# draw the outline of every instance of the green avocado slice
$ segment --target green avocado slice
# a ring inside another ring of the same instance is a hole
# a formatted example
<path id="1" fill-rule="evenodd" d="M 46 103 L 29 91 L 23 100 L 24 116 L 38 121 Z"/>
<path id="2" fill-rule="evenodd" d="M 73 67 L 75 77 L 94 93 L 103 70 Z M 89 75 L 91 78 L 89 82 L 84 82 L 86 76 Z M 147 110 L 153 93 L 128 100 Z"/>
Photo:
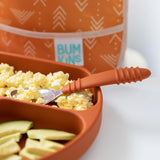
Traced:
<path id="1" fill-rule="evenodd" d="M 48 148 L 43 146 L 43 144 L 42 146 L 40 141 L 39 143 L 39 141 L 28 138 L 26 141 L 25 147 L 27 150 L 28 151 L 33 154 L 37 154 L 42 156 L 56 151 L 55 149 Z"/>
<path id="2" fill-rule="evenodd" d="M 62 131 L 49 129 L 32 129 L 28 131 L 27 130 L 27 134 L 29 138 L 34 139 L 39 139 L 54 140 L 71 140 L 76 137 L 76 135 L 72 133 Z"/>
<path id="3" fill-rule="evenodd" d="M 32 159 L 36 159 L 48 154 L 49 154 L 56 151 L 55 149 L 45 148 L 47 147 L 42 146 L 40 141 L 34 140 L 28 138 L 26 141 L 25 147 L 24 147 L 20 153 L 21 156 L 27 158 Z"/>
<path id="4" fill-rule="evenodd" d="M 27 121 L 21 120 L 23 121 L 12 121 L 1 123 L 0 124 L 0 138 L 2 137 L 10 134 L 19 132 L 23 134 L 24 133 L 26 133 L 29 129 L 33 127 L 33 122 L 31 121 Z"/>
<path id="5" fill-rule="evenodd" d="M 8 155 L 10 156 L 3 157 L 2 160 L 22 160 L 22 157 L 17 155 Z M 0 158 L 0 160 L 1 160 L 1 159 Z"/>
<path id="6" fill-rule="evenodd" d="M 0 145 L 0 158 L 5 157 L 3 156 L 8 156 L 8 155 L 16 153 L 20 151 L 20 146 L 17 144 L 19 143 L 17 143 L 13 140 L 12 139 Z"/>
<path id="7" fill-rule="evenodd" d="M 1 137 L 0 140 L 0 145 L 11 139 L 12 139 L 16 142 L 19 142 L 22 136 L 23 135 L 19 132 L 11 134 L 10 134 L 6 136 Z"/>
<path id="8" fill-rule="evenodd" d="M 65 146 L 63 144 L 52 141 L 48 140 L 41 139 L 43 140 L 40 140 L 40 144 L 44 147 L 47 148 L 56 149 L 57 150 L 62 148 Z"/>
<path id="9" fill-rule="evenodd" d="M 39 158 L 42 156 L 34 154 L 28 152 L 27 149 L 28 148 L 24 148 L 20 151 L 19 155 L 22 157 L 24 158 L 22 159 L 30 159 L 34 160 Z"/>

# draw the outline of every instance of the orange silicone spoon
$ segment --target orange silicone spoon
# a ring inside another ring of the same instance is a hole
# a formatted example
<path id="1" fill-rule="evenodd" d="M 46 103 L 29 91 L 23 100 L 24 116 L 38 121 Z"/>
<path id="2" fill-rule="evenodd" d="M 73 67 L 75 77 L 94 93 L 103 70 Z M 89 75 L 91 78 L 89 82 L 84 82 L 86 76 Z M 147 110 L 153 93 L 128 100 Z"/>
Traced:
<path id="1" fill-rule="evenodd" d="M 150 70 L 149 70 L 145 68 L 138 68 L 140 67 L 132 68 L 134 67 L 128 68 L 127 67 L 125 68 L 114 69 L 103 72 L 88 76 L 84 78 L 75 80 L 71 83 L 69 83 L 62 88 L 62 93 L 64 93 L 65 94 L 74 92 L 79 91 L 83 89 L 90 88 L 98 86 L 102 86 L 112 84 L 117 84 L 124 83 L 128 82 L 128 83 L 132 82 L 141 81 L 146 78 L 148 78 L 151 74 Z"/>
<path id="2" fill-rule="evenodd" d="M 79 91 L 83 89 L 106 85 L 113 84 L 117 84 L 124 83 L 128 82 L 128 83 L 132 82 L 141 81 L 151 75 L 151 73 L 148 69 L 142 68 L 132 68 L 134 67 L 129 68 L 125 67 L 127 68 L 122 69 L 124 68 L 115 69 L 99 73 L 82 78 L 80 79 L 79 77 L 77 80 L 73 80 L 73 82 L 66 85 L 63 88 L 59 90 L 41 89 L 39 89 L 39 91 L 44 100 L 44 104 L 46 104 L 50 102 L 62 94 L 68 94 L 74 92 Z M 17 94 L 17 90 L 15 90 L 11 92 L 11 96 Z"/>

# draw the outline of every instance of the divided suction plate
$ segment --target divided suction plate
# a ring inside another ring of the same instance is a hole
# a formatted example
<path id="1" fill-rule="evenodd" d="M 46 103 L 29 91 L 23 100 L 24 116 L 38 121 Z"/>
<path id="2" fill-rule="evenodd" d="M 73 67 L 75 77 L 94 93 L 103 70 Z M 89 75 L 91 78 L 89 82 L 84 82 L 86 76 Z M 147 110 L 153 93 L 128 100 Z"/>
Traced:
<path id="1" fill-rule="evenodd" d="M 95 103 L 94 106 L 86 110 L 82 111 L 67 110 L 53 107 L 45 105 L 22 101 L 11 98 L 4 97 L 0 97 L 0 123 L 3 122 L 15 120 L 29 120 L 34 122 L 34 128 L 39 129 L 45 128 L 48 129 L 56 129 L 71 132 L 77 134 L 76 138 L 66 143 L 64 148 L 56 152 L 40 158 L 40 160 L 54 160 L 52 159 L 61 160 L 67 160 L 65 159 L 75 160 L 81 157 L 86 151 L 95 139 L 100 127 L 102 114 L 102 96 L 101 89 L 98 87 L 94 93 L 94 99 Z M 0 52 L 0 62 L 7 63 L 15 67 L 15 70 L 22 70 L 23 72 L 30 71 L 34 72 L 39 72 L 45 74 L 47 74 L 51 72 L 62 71 L 70 74 L 70 79 L 75 80 L 75 79 L 84 77 L 91 74 L 87 70 L 82 67 L 77 66 L 63 63 L 49 61 L 36 58 L 32 58 L 24 56 L 20 56 L 8 53 L 4 53 Z M 23 147 L 24 143 L 22 141 L 21 146 Z"/>

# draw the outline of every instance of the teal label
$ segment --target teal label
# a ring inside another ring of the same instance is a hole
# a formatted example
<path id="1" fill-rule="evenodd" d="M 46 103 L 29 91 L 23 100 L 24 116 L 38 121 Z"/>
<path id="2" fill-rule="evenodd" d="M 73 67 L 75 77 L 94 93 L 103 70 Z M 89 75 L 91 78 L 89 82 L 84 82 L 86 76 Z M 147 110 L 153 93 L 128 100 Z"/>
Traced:
<path id="1" fill-rule="evenodd" d="M 83 48 L 82 39 L 56 39 L 54 40 L 55 48 L 55 55 L 56 61 L 66 63 L 77 65 L 83 65 Z"/>

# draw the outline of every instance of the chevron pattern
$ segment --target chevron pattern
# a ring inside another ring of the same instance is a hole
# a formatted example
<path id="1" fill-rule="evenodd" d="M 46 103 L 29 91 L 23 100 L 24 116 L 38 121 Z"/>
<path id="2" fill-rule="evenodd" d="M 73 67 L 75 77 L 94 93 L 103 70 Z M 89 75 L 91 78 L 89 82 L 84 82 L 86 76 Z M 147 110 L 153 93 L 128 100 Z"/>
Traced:
<path id="1" fill-rule="evenodd" d="M 1 36 L 1 39 L 5 46 L 9 46 L 11 42 L 11 40 L 7 38 L 6 33 L 5 31 L 3 36 Z"/>
<path id="2" fill-rule="evenodd" d="M 36 53 L 35 49 L 36 49 L 32 42 L 31 41 L 27 41 L 24 46 L 24 52 L 26 56 L 30 56 L 35 57 Z"/>
<path id="3" fill-rule="evenodd" d="M 45 4 L 46 0 L 35 0 L 35 2 L 33 4 L 34 6 L 38 4 L 40 2 L 45 8 L 46 6 L 46 2 Z"/>
<path id="4" fill-rule="evenodd" d="M 67 30 L 65 29 L 66 21 L 65 23 L 66 19 L 66 13 L 64 9 L 60 6 L 52 13 L 54 14 L 53 19 L 53 25 L 54 25 L 52 29 L 54 30 L 58 27 L 60 27 L 63 31 Z"/>
<path id="5" fill-rule="evenodd" d="M 90 38 L 84 40 L 84 42 L 85 46 L 86 45 L 89 50 L 90 50 L 95 46 L 97 42 L 95 38 L 91 38 L 89 39 Z"/>
<path id="6" fill-rule="evenodd" d="M 119 55 L 115 55 L 111 54 L 110 56 L 110 54 L 106 55 L 105 54 L 100 56 L 107 64 L 108 64 L 113 68 L 115 68 L 119 57 Z"/>
<path id="7" fill-rule="evenodd" d="M 92 31 L 96 31 L 101 30 L 103 29 L 104 19 L 104 17 L 101 17 L 98 21 L 96 20 L 95 19 L 92 15 L 91 17 L 91 27 L 90 27 Z"/>
<path id="8" fill-rule="evenodd" d="M 110 40 L 109 43 L 110 44 L 116 39 L 121 42 L 123 40 L 116 34 L 114 34 Z"/>
<path id="9" fill-rule="evenodd" d="M 34 11 L 30 11 L 22 10 L 22 11 L 17 9 L 11 8 L 10 9 L 10 10 L 15 17 L 18 21 L 19 23 L 23 25 L 34 13 Z"/>
<path id="10" fill-rule="evenodd" d="M 80 12 L 83 12 L 88 5 L 88 0 L 77 0 L 75 3 L 76 7 L 78 8 Z"/>
<path id="11" fill-rule="evenodd" d="M 48 41 L 43 44 L 48 48 L 51 48 L 53 45 L 53 41 L 51 42 L 52 41 Z"/>
<path id="12" fill-rule="evenodd" d="M 120 11 L 114 6 L 113 5 L 113 9 L 115 13 L 119 16 L 123 13 L 123 12 L 122 8 Z"/>

